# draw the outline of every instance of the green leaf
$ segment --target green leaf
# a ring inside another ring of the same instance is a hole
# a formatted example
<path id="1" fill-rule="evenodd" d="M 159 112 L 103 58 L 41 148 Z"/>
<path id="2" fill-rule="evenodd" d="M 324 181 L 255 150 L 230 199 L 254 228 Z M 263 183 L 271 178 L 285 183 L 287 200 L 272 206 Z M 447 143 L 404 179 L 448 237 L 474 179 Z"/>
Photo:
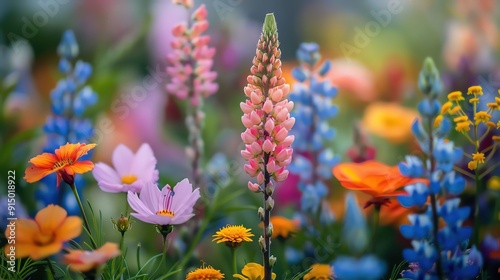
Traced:
<path id="1" fill-rule="evenodd" d="M 293 280 L 300 280 L 301 278 L 312 270 L 312 268 L 310 268 L 302 272 L 295 275 L 292 279 Z"/>

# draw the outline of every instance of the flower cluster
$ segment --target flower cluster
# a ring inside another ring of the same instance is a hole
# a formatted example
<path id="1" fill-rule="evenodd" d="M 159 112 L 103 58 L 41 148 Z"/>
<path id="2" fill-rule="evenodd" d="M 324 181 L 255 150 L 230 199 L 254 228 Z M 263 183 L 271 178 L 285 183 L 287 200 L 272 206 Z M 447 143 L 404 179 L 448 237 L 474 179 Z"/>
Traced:
<path id="1" fill-rule="evenodd" d="M 419 207 L 430 206 L 421 214 L 410 214 L 408 217 L 412 225 L 401 225 L 401 234 L 412 241 L 413 249 L 404 249 L 403 256 L 410 263 L 412 268 L 403 272 L 403 277 L 413 279 L 423 279 L 426 275 L 440 278 L 444 275 L 461 275 L 466 278 L 471 278 L 477 275 L 479 271 L 478 264 L 470 261 L 470 254 L 464 254 L 463 246 L 472 235 L 472 229 L 462 225 L 470 213 L 470 207 L 460 207 L 460 198 L 455 198 L 465 189 L 465 180 L 453 170 L 453 165 L 462 158 L 462 150 L 454 146 L 453 142 L 443 139 L 451 129 L 451 123 L 445 119 L 437 120 L 441 106 L 437 99 L 439 79 L 438 73 L 431 59 L 426 59 L 423 70 L 420 74 L 419 83 L 420 89 L 428 96 L 417 106 L 423 121 L 416 120 L 412 126 L 412 130 L 417 139 L 421 149 L 427 157 L 427 165 L 419 157 L 407 156 L 405 161 L 399 164 L 399 168 L 402 174 L 409 177 L 429 179 L 429 184 L 419 182 L 405 186 L 406 195 L 399 197 L 399 201 L 403 207 Z M 441 204 L 437 199 L 441 197 L 445 200 Z M 439 228 L 440 221 L 444 222 L 444 227 Z"/>
<path id="2" fill-rule="evenodd" d="M 301 65 L 293 69 L 292 75 L 299 82 L 294 85 L 293 90 L 290 94 L 290 98 L 296 106 L 292 116 L 297 120 L 292 132 L 296 136 L 293 147 L 297 154 L 290 166 L 290 172 L 300 175 L 299 189 L 303 192 L 301 206 L 303 212 L 313 214 L 317 213 L 322 200 L 327 194 L 327 188 L 324 182 L 332 177 L 331 168 L 339 161 L 339 157 L 334 155 L 333 151 L 325 146 L 326 142 L 333 140 L 336 131 L 331 127 L 330 122 L 338 113 L 338 107 L 332 103 L 332 99 L 337 95 L 337 88 L 331 86 L 328 80 L 322 79 L 329 72 L 331 63 L 328 59 L 319 65 L 320 58 L 319 47 L 317 43 L 302 43 L 297 51 L 297 58 Z"/>
<path id="3" fill-rule="evenodd" d="M 79 52 L 79 48 L 74 34 L 70 29 L 63 33 L 62 39 L 58 47 L 57 51 L 60 56 L 59 66 L 59 70 L 65 77 L 59 81 L 55 89 L 51 92 L 52 114 L 47 120 L 43 128 L 46 135 L 46 143 L 43 149 L 44 152 L 50 152 L 67 143 L 88 142 L 89 138 L 93 136 L 93 126 L 91 120 L 83 116 L 88 107 L 97 102 L 97 95 L 90 86 L 85 85 L 92 73 L 92 68 L 90 64 L 79 60 L 73 64 L 73 60 L 77 58 Z M 64 188 L 53 191 L 51 187 L 55 184 L 56 176 L 48 176 L 43 179 L 41 188 L 37 189 L 36 194 L 37 199 L 43 206 L 52 203 L 63 205 L 70 213 L 75 214 L 78 209 L 71 193 Z M 80 176 L 75 177 L 77 189 L 82 190 L 84 184 L 84 179 Z M 57 177 L 58 182 L 61 177 Z M 85 158 L 89 159 L 90 155 Z"/>
<path id="4" fill-rule="evenodd" d="M 167 85 L 167 92 L 181 99 L 189 98 L 192 105 L 197 107 L 201 102 L 203 97 L 207 97 L 215 93 L 218 89 L 218 84 L 214 81 L 217 77 L 217 73 L 211 70 L 215 53 L 215 49 L 208 46 L 211 38 L 207 35 L 201 35 L 209 28 L 209 23 L 207 20 L 207 11 L 205 5 L 201 5 L 191 16 L 190 25 L 184 22 L 176 25 L 172 31 L 175 38 L 171 43 L 173 51 L 167 56 L 168 61 L 170 65 L 166 69 L 171 78 Z M 193 3 L 180 3 L 183 1 L 176 1 L 187 8 L 191 7 Z"/>
<path id="5" fill-rule="evenodd" d="M 466 99 L 460 91 L 455 91 L 448 94 L 448 101 L 441 107 L 441 114 L 437 119 L 438 123 L 442 119 L 444 114 L 448 114 L 452 117 L 455 124 L 455 130 L 463 134 L 466 138 L 474 147 L 474 151 L 468 164 L 469 170 L 475 170 L 479 167 L 487 162 L 493 155 L 500 140 L 500 136 L 496 135 L 492 136 L 493 143 L 492 146 L 484 148 L 482 144 L 491 131 L 500 128 L 500 121 L 496 124 L 492 121 L 492 114 L 500 109 L 500 97 L 495 97 L 495 102 L 487 103 L 485 110 L 479 110 L 485 105 L 481 103 L 483 93 L 482 86 L 470 86 L 467 91 L 468 101 L 472 106 L 471 110 L 464 105 Z M 473 121 L 469 117 L 469 113 L 472 114 Z M 485 157 L 485 153 L 488 153 L 488 158 Z"/>

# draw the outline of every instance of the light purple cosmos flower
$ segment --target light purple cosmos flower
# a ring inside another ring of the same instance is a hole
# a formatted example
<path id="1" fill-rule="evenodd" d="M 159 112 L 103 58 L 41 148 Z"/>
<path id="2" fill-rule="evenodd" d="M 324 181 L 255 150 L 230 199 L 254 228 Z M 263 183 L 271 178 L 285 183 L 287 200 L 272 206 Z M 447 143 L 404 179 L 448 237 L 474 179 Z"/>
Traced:
<path id="1" fill-rule="evenodd" d="M 172 188 L 167 184 L 161 191 L 156 184 L 149 182 L 141 189 L 140 196 L 136 193 L 129 191 L 127 196 L 128 202 L 131 207 L 136 213 L 131 213 L 132 216 L 144 222 L 159 225 L 172 225 L 184 223 L 194 216 L 193 211 L 193 206 L 200 197 L 200 192 L 198 187 L 193 191 L 192 186 L 188 179 L 184 179 Z"/>
<path id="2" fill-rule="evenodd" d="M 158 169 L 156 171 L 156 165 L 157 161 L 150 146 L 144 142 L 135 154 L 127 147 L 121 144 L 114 149 L 112 157 L 112 161 L 114 169 L 108 165 L 103 163 L 96 163 L 92 172 L 94 177 L 97 181 L 99 186 L 103 191 L 112 193 L 133 191 L 134 192 L 140 192 L 143 186 L 149 182 L 153 183 L 157 181 L 159 177 Z"/>

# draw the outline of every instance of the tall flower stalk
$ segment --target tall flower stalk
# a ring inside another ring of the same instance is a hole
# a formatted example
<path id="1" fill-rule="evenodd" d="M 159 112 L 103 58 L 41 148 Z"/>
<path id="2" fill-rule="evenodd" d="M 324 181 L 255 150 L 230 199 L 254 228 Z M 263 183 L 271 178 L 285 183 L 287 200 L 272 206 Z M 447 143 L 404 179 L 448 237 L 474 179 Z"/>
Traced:
<path id="1" fill-rule="evenodd" d="M 286 99 L 291 89 L 282 76 L 278 35 L 276 22 L 273 14 L 267 14 L 264 21 L 262 33 L 257 45 L 256 55 L 253 60 L 253 64 L 250 70 L 251 74 L 247 77 L 248 85 L 243 89 L 248 100 L 239 104 L 243 112 L 242 123 L 247 129 L 240 135 L 247 149 L 241 151 L 243 158 L 249 162 L 243 167 L 248 175 L 257 178 L 257 183 L 249 182 L 248 186 L 251 191 L 263 193 L 263 207 L 260 207 L 258 213 L 264 227 L 263 234 L 259 239 L 259 243 L 263 255 L 264 273 L 264 280 L 271 280 L 272 268 L 276 258 L 270 254 L 271 237 L 273 229 L 270 219 L 271 212 L 274 207 L 274 201 L 272 197 L 274 190 L 273 180 L 277 182 L 282 182 L 288 177 L 289 171 L 284 168 L 291 163 L 293 149 L 290 147 L 294 140 L 294 136 L 288 134 L 296 121 L 290 114 L 294 104 Z"/>
<path id="2" fill-rule="evenodd" d="M 460 91 L 455 91 L 448 94 L 448 101 L 441 107 L 441 119 L 445 113 L 453 117 L 453 121 L 455 124 L 455 130 L 463 135 L 474 148 L 474 152 L 470 154 L 464 153 L 465 156 L 469 158 L 468 167 L 472 172 L 455 167 L 455 169 L 474 180 L 476 189 L 476 197 L 474 217 L 474 224 L 473 241 L 474 245 L 479 246 L 479 230 L 481 223 L 479 215 L 480 198 L 485 190 L 485 186 L 480 182 L 483 178 L 494 170 L 500 163 L 494 163 L 488 166 L 487 164 L 494 155 L 500 142 L 498 136 L 493 136 L 489 139 L 487 138 L 491 131 L 500 129 L 500 122 L 496 124 L 492 121 L 492 116 L 500 107 L 500 97 L 495 97 L 495 102 L 488 102 L 485 107 L 480 101 L 484 101 L 482 86 L 472 86 L 468 88 L 467 97 L 467 102 Z M 472 108 L 467 108 L 467 103 L 470 103 Z M 473 115 L 473 120 L 469 119 L 469 115 Z M 491 142 L 490 146 L 484 143 Z"/>
<path id="3" fill-rule="evenodd" d="M 437 99 L 440 92 L 440 85 L 439 74 L 432 61 L 429 57 L 425 62 L 419 77 L 419 87 L 427 97 L 417 105 L 422 119 L 414 122 L 412 126 L 412 131 L 416 138 L 424 155 L 424 160 L 414 156 L 407 156 L 405 161 L 399 164 L 400 172 L 406 176 L 414 178 L 425 178 L 430 183 L 419 182 L 411 184 L 405 187 L 407 195 L 397 198 L 403 207 L 418 207 L 422 209 L 421 214 L 412 214 L 407 217 L 412 225 L 403 225 L 400 230 L 403 236 L 412 240 L 413 249 L 404 249 L 403 256 L 410 264 L 411 269 L 403 272 L 403 277 L 413 279 L 423 279 L 428 277 L 442 279 L 446 276 L 454 279 L 459 276 L 469 279 L 475 277 L 479 271 L 479 266 L 470 260 L 466 250 L 466 244 L 472 233 L 471 227 L 461 226 L 470 214 L 470 207 L 459 207 L 460 199 L 456 197 L 465 189 L 465 180 L 453 170 L 454 164 L 461 160 L 462 150 L 454 146 L 453 142 L 444 139 L 451 129 L 451 122 L 439 116 L 441 104 Z M 446 225 L 440 228 L 441 223 Z"/>
<path id="4" fill-rule="evenodd" d="M 58 83 L 56 87 L 51 93 L 52 113 L 48 118 L 43 128 L 46 136 L 46 143 L 42 152 L 51 152 L 67 143 L 74 143 L 81 142 L 88 143 L 93 134 L 93 126 L 91 120 L 83 116 L 88 107 L 97 102 L 97 94 L 86 83 L 92 73 L 92 69 L 91 65 L 80 60 L 73 62 L 78 56 L 79 50 L 73 31 L 68 30 L 63 33 L 62 39 L 58 47 L 57 51 L 60 56 L 59 67 L 59 72 L 65 76 Z M 41 179 L 42 187 L 36 191 L 36 197 L 44 206 L 52 203 L 61 205 L 71 214 L 77 214 L 79 210 L 73 198 L 73 194 L 65 188 L 58 188 L 55 192 L 53 189 L 56 179 L 55 174 Z M 79 187 L 75 191 L 80 191 L 85 184 L 83 178 L 78 174 L 75 178 L 75 184 Z M 90 154 L 82 158 L 85 159 L 90 158 Z"/>
<path id="5" fill-rule="evenodd" d="M 207 20 L 207 11 L 205 5 L 202 5 L 193 12 L 188 21 L 177 24 L 171 31 L 175 37 L 171 44 L 173 50 L 167 57 L 169 65 L 166 70 L 171 78 L 166 87 L 168 93 L 182 100 L 189 99 L 188 112 L 186 118 L 186 123 L 189 133 L 189 145 L 186 149 L 186 153 L 191 162 L 193 184 L 197 187 L 200 183 L 202 174 L 201 169 L 201 162 L 204 144 L 202 136 L 202 130 L 204 117 L 203 106 L 203 99 L 215 93 L 218 89 L 218 84 L 214 81 L 217 77 L 217 73 L 211 70 L 215 53 L 215 49 L 208 46 L 211 38 L 207 35 L 201 35 L 209 28 L 209 23 Z M 189 11 L 193 5 L 192 1 L 180 1 L 174 0 L 174 3 L 185 7 Z"/>
<path id="6" fill-rule="evenodd" d="M 292 116 L 298 121 L 292 131 L 296 137 L 293 146 L 295 152 L 301 154 L 295 156 L 289 171 L 300 176 L 299 189 L 302 193 L 301 208 L 303 212 L 319 219 L 321 211 L 329 211 L 328 206 L 320 210 L 319 205 L 327 205 L 322 202 L 328 193 L 325 181 L 332 177 L 331 169 L 339 162 L 339 157 L 334 155 L 333 151 L 324 145 L 335 137 L 335 130 L 331 126 L 330 121 L 338 114 L 338 107 L 331 102 L 337 93 L 337 88 L 330 85 L 329 81 L 321 79 L 329 72 L 331 63 L 327 60 L 320 64 L 321 57 L 318 44 L 314 43 L 302 43 L 297 51 L 297 55 L 300 65 L 292 70 L 292 74 L 297 82 L 293 87 L 290 98 L 296 105 Z"/>

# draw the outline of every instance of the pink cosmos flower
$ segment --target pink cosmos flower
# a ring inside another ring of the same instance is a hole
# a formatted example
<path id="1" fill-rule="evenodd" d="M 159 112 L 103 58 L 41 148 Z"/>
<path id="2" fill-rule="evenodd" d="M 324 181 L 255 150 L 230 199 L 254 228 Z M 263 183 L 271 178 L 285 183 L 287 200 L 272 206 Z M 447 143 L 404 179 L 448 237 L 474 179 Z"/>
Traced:
<path id="1" fill-rule="evenodd" d="M 193 206 L 200 197 L 199 187 L 192 191 L 192 186 L 188 179 L 184 179 L 172 188 L 167 184 L 161 191 L 156 184 L 149 182 L 141 189 L 140 196 L 136 193 L 129 191 L 127 196 L 128 202 L 131 207 L 135 212 L 130 214 L 143 222 L 160 225 L 172 225 L 184 223 L 194 216 L 193 211 Z"/>
<path id="2" fill-rule="evenodd" d="M 97 163 L 92 172 L 94 177 L 97 181 L 99 186 L 103 191 L 112 193 L 133 191 L 134 192 L 140 192 L 143 186 L 150 181 L 152 183 L 157 181 L 159 177 L 158 169 L 156 171 L 156 165 L 157 161 L 150 146 L 144 142 L 135 154 L 127 147 L 121 144 L 114 149 L 112 157 L 112 162 L 115 169 L 104 163 Z"/>

